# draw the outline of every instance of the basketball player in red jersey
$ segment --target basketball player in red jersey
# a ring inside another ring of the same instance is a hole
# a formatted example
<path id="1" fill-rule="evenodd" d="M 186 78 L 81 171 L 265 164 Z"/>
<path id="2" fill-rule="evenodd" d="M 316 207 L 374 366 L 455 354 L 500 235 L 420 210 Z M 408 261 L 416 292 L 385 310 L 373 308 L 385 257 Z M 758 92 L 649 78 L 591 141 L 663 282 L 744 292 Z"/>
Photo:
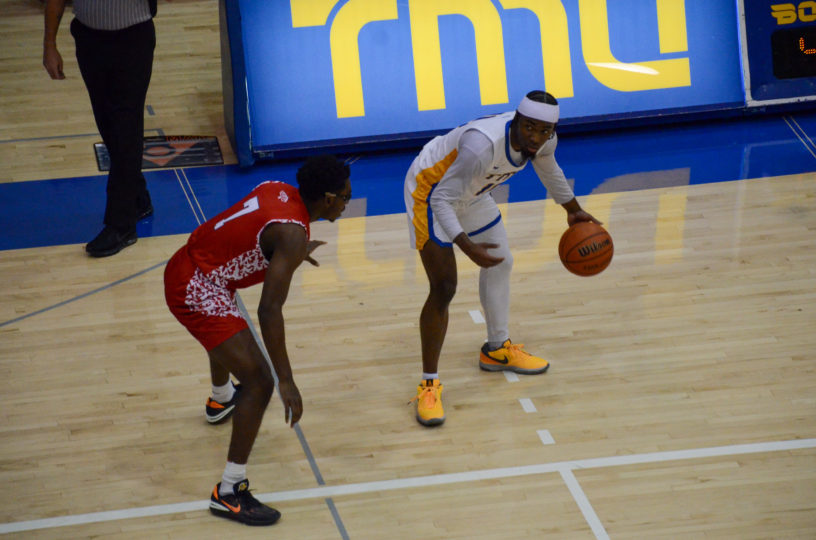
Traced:
<path id="1" fill-rule="evenodd" d="M 274 388 L 274 376 L 235 301 L 236 289 L 264 282 L 257 315 L 264 344 L 273 364 L 288 423 L 292 426 L 299 421 L 303 409 L 300 393 L 294 382 L 285 344 L 282 311 L 294 272 L 304 260 L 317 266 L 310 253 L 323 242 L 310 240 L 310 223 L 322 218 L 333 221 L 341 215 L 351 197 L 350 168 L 332 156 L 316 156 L 308 159 L 297 173 L 298 188 L 282 182 L 263 182 L 234 205 L 196 228 L 186 243 L 168 262 L 164 276 L 166 301 L 171 312 L 206 349 L 209 357 L 214 396 L 207 401 L 207 420 L 215 424 L 233 415 L 232 433 L 224 474 L 211 495 L 210 509 L 213 514 L 253 525 L 271 525 L 280 518 L 278 511 L 259 502 L 250 493 L 246 476 L 246 464 Z M 234 375 L 242 384 L 233 386 L 229 375 Z"/>

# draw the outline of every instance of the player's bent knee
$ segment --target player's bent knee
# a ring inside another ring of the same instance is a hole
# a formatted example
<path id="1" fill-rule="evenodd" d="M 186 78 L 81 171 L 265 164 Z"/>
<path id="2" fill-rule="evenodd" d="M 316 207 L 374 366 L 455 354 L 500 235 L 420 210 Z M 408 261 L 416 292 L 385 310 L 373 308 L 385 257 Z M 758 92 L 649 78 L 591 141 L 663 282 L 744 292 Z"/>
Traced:
<path id="1" fill-rule="evenodd" d="M 271 397 L 274 391 L 275 385 L 275 381 L 271 373 L 267 370 L 263 370 L 266 372 L 257 378 L 255 382 L 259 385 L 260 389 L 267 398 Z"/>
<path id="2" fill-rule="evenodd" d="M 240 378 L 242 384 L 247 392 L 255 394 L 261 397 L 270 398 L 273 392 L 275 385 L 275 381 L 271 371 L 266 364 L 265 358 L 262 365 L 259 363 L 249 369 L 243 370 L 242 374 L 244 378 Z"/>
<path id="3" fill-rule="evenodd" d="M 447 304 L 451 302 L 456 292 L 457 286 L 457 282 L 454 280 L 443 280 L 432 284 L 431 283 L 429 296 L 438 302 Z"/>
<path id="4" fill-rule="evenodd" d="M 513 257 L 509 253 L 504 256 L 504 260 L 499 264 L 494 266 L 487 269 L 489 271 L 493 271 L 497 273 L 505 272 L 508 273 L 512 270 L 513 264 Z"/>

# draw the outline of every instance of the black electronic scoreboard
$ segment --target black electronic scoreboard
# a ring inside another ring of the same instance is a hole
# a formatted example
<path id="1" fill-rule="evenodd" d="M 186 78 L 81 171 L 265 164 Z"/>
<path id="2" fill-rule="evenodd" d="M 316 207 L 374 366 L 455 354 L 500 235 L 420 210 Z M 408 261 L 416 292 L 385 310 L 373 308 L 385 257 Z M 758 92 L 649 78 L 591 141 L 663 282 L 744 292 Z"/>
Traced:
<path id="1" fill-rule="evenodd" d="M 779 79 L 791 79 L 816 76 L 816 25 L 810 25 L 776 30 L 771 35 L 771 41 L 773 72 L 774 76 Z"/>
<path id="2" fill-rule="evenodd" d="M 788 3 L 765 0 L 743 0 L 745 53 L 746 91 L 748 105 L 761 105 L 765 102 L 786 102 L 816 100 L 816 1 L 810 0 Z"/>

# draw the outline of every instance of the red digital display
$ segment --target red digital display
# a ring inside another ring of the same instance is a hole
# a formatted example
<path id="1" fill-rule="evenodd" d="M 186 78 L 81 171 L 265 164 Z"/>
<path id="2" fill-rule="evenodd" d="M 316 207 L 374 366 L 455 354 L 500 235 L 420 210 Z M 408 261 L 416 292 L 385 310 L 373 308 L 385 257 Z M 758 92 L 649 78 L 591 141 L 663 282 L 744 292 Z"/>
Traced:
<path id="1" fill-rule="evenodd" d="M 771 36 L 773 71 L 775 77 L 779 79 L 789 79 L 816 76 L 816 25 L 810 25 L 777 30 Z"/>

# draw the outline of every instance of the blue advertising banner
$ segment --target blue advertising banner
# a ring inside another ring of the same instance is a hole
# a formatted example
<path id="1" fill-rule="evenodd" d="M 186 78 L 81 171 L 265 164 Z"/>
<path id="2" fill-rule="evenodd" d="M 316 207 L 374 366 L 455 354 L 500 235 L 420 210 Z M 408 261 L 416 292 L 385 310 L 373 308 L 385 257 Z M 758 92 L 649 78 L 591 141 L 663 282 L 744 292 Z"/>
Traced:
<path id="1" fill-rule="evenodd" d="M 530 90 L 545 89 L 559 99 L 563 123 L 595 122 L 611 119 L 654 116 L 669 112 L 736 108 L 745 106 L 735 0 L 388 0 L 239 0 L 241 38 L 246 74 L 246 92 L 252 148 L 257 152 L 428 137 L 475 117 L 510 110 Z"/>
<path id="2" fill-rule="evenodd" d="M 816 94 L 816 1 L 810 0 L 787 3 L 776 0 L 744 0 L 745 28 L 749 74 L 749 103 L 805 97 L 813 99 Z"/>

